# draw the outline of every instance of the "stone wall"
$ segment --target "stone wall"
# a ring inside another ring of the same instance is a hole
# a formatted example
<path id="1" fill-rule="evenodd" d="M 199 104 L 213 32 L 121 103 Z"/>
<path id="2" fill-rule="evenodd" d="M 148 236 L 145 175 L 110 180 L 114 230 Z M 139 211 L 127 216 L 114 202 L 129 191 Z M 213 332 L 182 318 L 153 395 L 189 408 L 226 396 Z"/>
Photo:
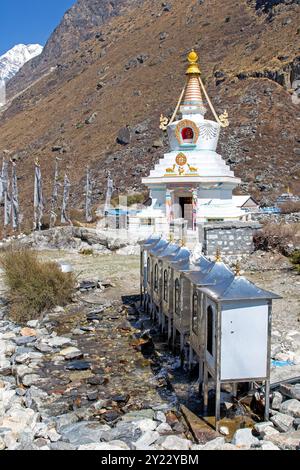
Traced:
<path id="1" fill-rule="evenodd" d="M 210 256 L 215 255 L 218 247 L 224 255 L 243 255 L 252 253 L 254 250 L 253 236 L 256 231 L 261 228 L 260 224 L 253 222 L 234 222 L 224 222 L 205 224 L 199 224 L 199 237 L 200 241 L 203 245 L 203 248 L 205 255 Z"/>

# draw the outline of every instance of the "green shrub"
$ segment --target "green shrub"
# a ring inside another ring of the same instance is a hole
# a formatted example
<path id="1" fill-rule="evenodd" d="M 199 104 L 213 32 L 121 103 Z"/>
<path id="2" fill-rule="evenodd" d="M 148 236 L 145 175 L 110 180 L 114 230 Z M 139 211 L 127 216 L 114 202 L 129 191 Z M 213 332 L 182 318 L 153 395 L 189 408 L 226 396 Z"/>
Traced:
<path id="1" fill-rule="evenodd" d="M 90 256 L 94 254 L 94 253 L 93 249 L 82 249 L 81 251 L 80 249 L 80 254 L 86 256 Z"/>
<path id="2" fill-rule="evenodd" d="M 291 261 L 295 267 L 295 268 L 298 272 L 300 275 L 300 250 L 296 250 L 291 257 Z"/>
<path id="3" fill-rule="evenodd" d="M 9 290 L 10 312 L 12 320 L 22 323 L 25 323 L 30 320 L 39 318 L 45 310 L 50 309 L 56 306 L 63 306 L 70 302 L 75 288 L 76 281 L 75 276 L 71 273 L 62 273 L 58 265 L 53 262 L 43 262 L 39 261 L 36 253 L 28 250 L 11 250 L 2 255 L 1 261 L 1 265 L 4 270 L 5 281 Z"/>

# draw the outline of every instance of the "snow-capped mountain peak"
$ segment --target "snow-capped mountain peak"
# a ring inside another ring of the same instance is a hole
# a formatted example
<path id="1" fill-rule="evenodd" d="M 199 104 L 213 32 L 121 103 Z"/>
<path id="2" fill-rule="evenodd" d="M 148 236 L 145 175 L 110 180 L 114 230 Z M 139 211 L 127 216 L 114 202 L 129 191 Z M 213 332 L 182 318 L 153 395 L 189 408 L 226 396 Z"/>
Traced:
<path id="1" fill-rule="evenodd" d="M 37 56 L 42 52 L 43 48 L 41 45 L 37 44 L 23 45 L 25 44 L 20 44 L 15 46 L 10 50 L 0 57 L 0 78 L 6 82 L 12 78 L 26 62 Z"/>

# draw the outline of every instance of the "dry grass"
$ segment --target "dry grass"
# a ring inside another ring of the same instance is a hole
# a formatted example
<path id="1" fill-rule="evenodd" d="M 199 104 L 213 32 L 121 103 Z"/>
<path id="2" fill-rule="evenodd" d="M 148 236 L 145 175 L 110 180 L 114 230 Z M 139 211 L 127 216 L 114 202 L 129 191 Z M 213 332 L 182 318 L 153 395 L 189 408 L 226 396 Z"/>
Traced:
<path id="1" fill-rule="evenodd" d="M 300 212 L 300 202 L 294 202 L 290 201 L 292 202 L 287 202 L 281 205 L 280 207 L 283 214 L 288 214 Z"/>
<path id="2" fill-rule="evenodd" d="M 1 265 L 4 270 L 5 280 L 9 290 L 9 299 L 11 306 L 11 318 L 20 323 L 25 323 L 30 320 L 38 318 L 43 314 L 43 312 L 58 305 L 62 306 L 70 302 L 74 291 L 76 281 L 74 275 L 69 273 L 62 273 L 58 265 L 52 262 L 43 262 L 39 261 L 36 253 L 28 250 L 10 250 L 3 255 L 1 261 Z"/>
<path id="3" fill-rule="evenodd" d="M 276 249 L 284 255 L 288 255 L 289 256 L 300 243 L 300 223 L 286 224 L 267 223 L 257 234 L 255 238 L 255 244 L 257 249 L 261 249 L 267 251 L 271 249 Z"/>

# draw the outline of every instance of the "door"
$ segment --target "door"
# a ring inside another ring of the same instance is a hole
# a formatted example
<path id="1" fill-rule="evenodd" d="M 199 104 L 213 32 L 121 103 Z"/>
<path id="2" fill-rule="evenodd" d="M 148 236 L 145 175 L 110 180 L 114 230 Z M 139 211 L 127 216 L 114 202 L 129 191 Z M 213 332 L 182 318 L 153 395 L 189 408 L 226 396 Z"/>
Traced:
<path id="1" fill-rule="evenodd" d="M 179 204 L 181 208 L 181 210 L 182 218 L 188 221 L 188 228 L 192 228 L 192 216 L 193 218 L 192 212 L 193 212 L 192 208 L 192 204 L 193 202 L 192 197 L 180 197 L 179 200 Z"/>

